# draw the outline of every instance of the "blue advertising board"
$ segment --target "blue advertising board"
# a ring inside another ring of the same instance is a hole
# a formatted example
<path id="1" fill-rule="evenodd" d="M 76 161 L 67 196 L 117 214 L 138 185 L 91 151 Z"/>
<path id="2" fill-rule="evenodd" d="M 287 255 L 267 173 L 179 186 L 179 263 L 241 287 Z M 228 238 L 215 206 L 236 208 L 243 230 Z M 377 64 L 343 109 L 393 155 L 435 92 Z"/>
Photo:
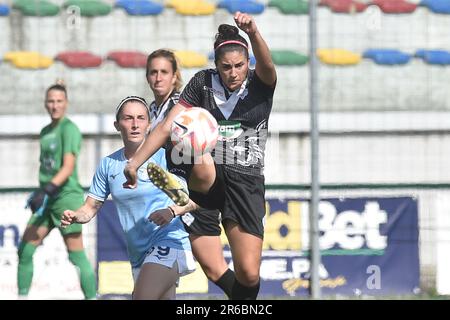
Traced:
<path id="1" fill-rule="evenodd" d="M 415 293 L 419 286 L 418 223 L 418 211 L 417 200 L 411 197 L 365 198 L 338 198 L 322 199 L 319 205 L 319 220 L 321 259 L 319 271 L 321 288 L 324 295 L 387 295 Z M 308 201 L 304 199 L 267 199 L 267 205 L 265 233 L 261 266 L 261 284 L 260 295 L 293 296 L 307 295 L 309 291 L 309 244 Z M 120 225 L 112 202 L 107 202 L 99 215 L 98 226 L 98 262 L 113 261 L 126 261 L 126 249 Z M 221 295 L 220 289 L 211 282 L 207 282 L 202 292 L 194 291 L 198 293 Z M 232 263 L 225 235 L 221 234 L 226 258 L 232 268 Z"/>

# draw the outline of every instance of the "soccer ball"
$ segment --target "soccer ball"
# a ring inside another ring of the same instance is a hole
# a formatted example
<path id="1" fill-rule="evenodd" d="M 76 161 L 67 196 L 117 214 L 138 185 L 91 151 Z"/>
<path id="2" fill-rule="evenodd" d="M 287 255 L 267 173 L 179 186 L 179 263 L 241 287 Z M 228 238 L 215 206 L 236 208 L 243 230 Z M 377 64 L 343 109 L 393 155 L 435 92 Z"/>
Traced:
<path id="1" fill-rule="evenodd" d="M 219 135 L 218 130 L 218 124 L 215 118 L 205 109 L 196 107 L 192 107 L 184 111 L 177 115 L 172 124 L 171 131 L 171 139 L 175 149 L 185 155 L 200 155 L 211 151 L 215 146 Z"/>

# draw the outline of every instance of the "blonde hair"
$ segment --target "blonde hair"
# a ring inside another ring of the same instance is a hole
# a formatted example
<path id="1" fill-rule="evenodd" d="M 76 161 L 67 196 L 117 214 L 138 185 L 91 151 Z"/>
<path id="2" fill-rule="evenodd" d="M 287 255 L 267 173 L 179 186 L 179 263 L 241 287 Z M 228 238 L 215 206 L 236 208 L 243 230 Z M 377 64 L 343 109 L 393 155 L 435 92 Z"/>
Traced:
<path id="1" fill-rule="evenodd" d="M 64 92 L 66 99 L 68 99 L 68 96 L 66 88 L 65 82 L 63 79 L 59 78 L 54 82 L 56 83 L 47 88 L 46 93 L 46 99 L 47 99 L 49 91 L 54 90 L 60 91 Z"/>
<path id="2" fill-rule="evenodd" d="M 181 73 L 179 68 L 179 64 L 178 60 L 173 52 L 173 51 L 165 49 L 159 49 L 154 51 L 149 55 L 147 59 L 146 72 L 146 76 L 148 79 L 150 65 L 152 60 L 159 57 L 162 57 L 166 59 L 171 63 L 173 71 L 177 79 L 175 83 L 175 89 L 176 91 L 180 91 L 182 86 L 182 80 Z"/>

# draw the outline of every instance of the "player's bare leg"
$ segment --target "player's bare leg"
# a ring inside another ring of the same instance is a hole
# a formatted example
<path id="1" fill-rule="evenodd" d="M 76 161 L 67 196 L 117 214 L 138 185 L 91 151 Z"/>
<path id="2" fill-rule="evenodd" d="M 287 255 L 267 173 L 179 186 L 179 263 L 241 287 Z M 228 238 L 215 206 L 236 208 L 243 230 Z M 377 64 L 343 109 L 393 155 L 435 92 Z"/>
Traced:
<path id="1" fill-rule="evenodd" d="M 133 300 L 150 300 L 171 299 L 175 299 L 175 285 L 179 278 L 178 268 L 176 263 L 170 269 L 165 266 L 153 263 L 145 263 L 141 268 L 133 293 Z"/>

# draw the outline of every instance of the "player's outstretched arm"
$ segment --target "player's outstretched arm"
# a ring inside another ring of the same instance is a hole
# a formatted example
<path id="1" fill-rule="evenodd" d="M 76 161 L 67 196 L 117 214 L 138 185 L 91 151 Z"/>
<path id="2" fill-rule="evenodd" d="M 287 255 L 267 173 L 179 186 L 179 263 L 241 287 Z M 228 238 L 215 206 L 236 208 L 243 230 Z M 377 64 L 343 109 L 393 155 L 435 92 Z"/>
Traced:
<path id="1" fill-rule="evenodd" d="M 64 210 L 61 220 L 61 227 L 64 228 L 71 224 L 76 223 L 84 224 L 90 221 L 97 213 L 103 204 L 103 202 L 95 199 L 88 196 L 85 202 L 82 207 L 81 207 L 75 211 L 69 210 Z"/>
<path id="2" fill-rule="evenodd" d="M 274 86 L 276 79 L 276 72 L 271 56 L 270 51 L 265 41 L 257 28 L 256 23 L 253 17 L 247 14 L 237 11 L 234 17 L 235 22 L 238 27 L 248 35 L 256 61 L 255 70 L 259 78 L 266 84 L 270 86 Z"/>

